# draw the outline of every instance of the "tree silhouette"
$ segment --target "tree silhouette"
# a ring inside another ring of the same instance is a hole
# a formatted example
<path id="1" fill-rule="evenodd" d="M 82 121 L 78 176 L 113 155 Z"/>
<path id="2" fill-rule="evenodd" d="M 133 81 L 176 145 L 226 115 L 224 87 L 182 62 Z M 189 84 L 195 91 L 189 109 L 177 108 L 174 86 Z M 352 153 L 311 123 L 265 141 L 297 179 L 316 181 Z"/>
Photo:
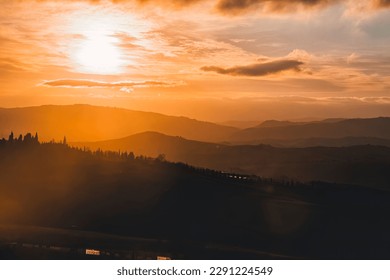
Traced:
<path id="1" fill-rule="evenodd" d="M 14 134 L 11 130 L 11 132 L 8 139 L 9 142 L 13 142 L 14 140 Z"/>
<path id="2" fill-rule="evenodd" d="M 130 152 L 128 155 L 128 157 L 130 160 L 134 160 L 135 158 L 135 156 L 133 152 Z"/>
<path id="3" fill-rule="evenodd" d="M 155 159 L 158 161 L 162 162 L 166 161 L 166 155 L 164 154 L 159 154 L 157 158 Z"/>
<path id="4" fill-rule="evenodd" d="M 23 142 L 28 143 L 32 143 L 32 137 L 31 133 L 27 133 L 24 137 Z"/>

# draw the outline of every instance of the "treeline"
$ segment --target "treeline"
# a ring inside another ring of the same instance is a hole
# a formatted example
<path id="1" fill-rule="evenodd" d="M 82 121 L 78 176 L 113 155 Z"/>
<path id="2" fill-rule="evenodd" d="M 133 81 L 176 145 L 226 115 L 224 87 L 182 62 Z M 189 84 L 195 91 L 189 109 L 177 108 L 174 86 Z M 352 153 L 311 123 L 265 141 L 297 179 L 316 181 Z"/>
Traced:
<path id="1" fill-rule="evenodd" d="M 38 132 L 37 134 L 36 132 L 34 136 L 30 133 L 25 134 L 24 137 L 21 133 L 18 137 L 15 137 L 13 132 L 11 132 L 7 140 L 4 138 L 0 139 L 0 145 L 13 144 L 23 143 L 26 144 L 39 144 Z"/>
<path id="2" fill-rule="evenodd" d="M 147 164 L 153 164 L 174 165 L 180 168 L 196 172 L 208 176 L 212 176 L 218 178 L 223 178 L 232 181 L 273 183 L 272 179 L 261 178 L 257 176 L 223 172 L 210 169 L 192 166 L 186 163 L 178 162 L 171 162 L 167 161 L 165 154 L 160 154 L 155 158 L 142 155 L 136 155 L 132 152 L 124 151 L 108 151 L 100 149 L 92 150 L 86 147 L 75 147 L 68 145 L 66 137 L 61 141 L 52 140 L 48 142 L 40 142 L 39 137 L 37 132 L 34 136 L 30 133 L 25 134 L 24 137 L 21 133 L 17 138 L 12 131 L 8 138 L 9 139 L 4 138 L 0 139 L 0 148 L 14 148 L 16 149 L 24 147 L 29 149 L 33 149 L 33 146 L 47 147 L 59 150 L 59 149 L 64 148 L 69 152 L 80 153 L 78 154 L 96 159 L 102 159 L 114 161 L 136 161 L 143 162 Z"/>
<path id="3" fill-rule="evenodd" d="M 314 189 L 315 188 L 328 188 L 336 185 L 332 183 L 320 182 L 321 181 L 303 183 L 286 177 L 282 178 L 269 178 L 252 175 L 219 171 L 207 168 L 193 166 L 183 162 L 171 162 L 166 158 L 165 154 L 160 154 L 155 158 L 142 155 L 136 155 L 132 152 L 117 150 L 119 151 L 112 151 L 99 149 L 93 150 L 87 147 L 73 147 L 68 144 L 65 136 L 62 141 L 52 140 L 48 142 L 43 142 L 39 141 L 38 133 L 33 134 L 28 133 L 23 136 L 21 133 L 17 138 L 12 131 L 7 140 L 4 138 L 0 139 L 0 149 L 8 148 L 15 149 L 24 148 L 31 151 L 36 147 L 45 147 L 59 151 L 60 149 L 64 153 L 77 153 L 79 158 L 89 157 L 91 160 L 98 159 L 113 161 L 135 161 L 147 164 L 155 164 L 175 166 L 184 170 L 191 172 L 195 172 L 201 175 L 213 177 L 220 180 L 226 180 L 230 182 L 247 183 L 251 183 L 260 186 L 269 185 L 283 187 L 301 187 Z M 354 188 L 357 186 L 337 184 L 337 187 L 350 188 Z"/>

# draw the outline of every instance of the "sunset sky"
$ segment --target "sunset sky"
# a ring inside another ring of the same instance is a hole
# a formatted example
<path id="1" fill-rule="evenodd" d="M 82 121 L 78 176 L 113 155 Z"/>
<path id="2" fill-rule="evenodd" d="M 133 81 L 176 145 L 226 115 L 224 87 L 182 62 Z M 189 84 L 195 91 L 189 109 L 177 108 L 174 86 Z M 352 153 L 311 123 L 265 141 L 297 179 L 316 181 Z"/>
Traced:
<path id="1" fill-rule="evenodd" d="M 68 104 L 83 103 L 158 112 L 212 121 L 316 118 L 390 116 L 390 0 L 269 0 L 181 0 L 167 1 L 159 0 L 73 1 L 0 0 L 0 107 L 15 107 L 48 104 Z"/>

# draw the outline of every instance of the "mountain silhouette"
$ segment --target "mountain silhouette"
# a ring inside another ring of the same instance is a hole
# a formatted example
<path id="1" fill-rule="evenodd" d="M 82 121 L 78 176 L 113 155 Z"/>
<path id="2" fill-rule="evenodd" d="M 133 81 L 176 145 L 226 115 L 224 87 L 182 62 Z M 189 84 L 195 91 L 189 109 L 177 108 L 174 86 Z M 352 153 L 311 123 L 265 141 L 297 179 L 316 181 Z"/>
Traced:
<path id="1" fill-rule="evenodd" d="M 265 122 L 261 125 L 236 132 L 229 138 L 229 141 L 236 143 L 261 143 L 261 141 L 269 139 L 276 140 L 289 140 L 313 138 L 333 138 L 356 137 L 368 137 L 386 139 L 390 139 L 390 118 L 380 117 L 379 118 L 363 119 L 331 119 L 317 122 L 301 123 L 270 121 Z"/>
<path id="2" fill-rule="evenodd" d="M 213 142 L 218 141 L 222 141 L 239 129 L 196 120 L 183 117 L 174 117 L 155 113 L 135 111 L 123 109 L 107 107 L 101 107 L 86 105 L 78 105 L 60 106 L 48 105 L 46 106 L 5 109 L 0 109 L 0 137 L 7 137 L 11 131 L 24 134 L 31 131 L 37 131 L 42 139 L 47 141 L 53 139 L 59 140 L 66 136 L 69 141 L 93 141 L 110 139 L 124 137 L 133 134 L 151 130 L 174 136 L 178 135 L 190 139 Z"/>
<path id="3" fill-rule="evenodd" d="M 188 140 L 181 137 L 173 137 L 154 132 L 146 132 L 115 140 L 94 142 L 72 143 L 72 145 L 82 148 L 87 147 L 94 150 L 99 149 L 116 151 L 120 150 L 156 157 L 160 154 L 164 154 L 168 160 L 176 162 L 183 162 L 191 165 L 225 171 L 252 174 L 265 177 L 283 178 L 301 181 L 324 181 L 368 186 L 378 188 L 389 188 L 390 176 L 386 171 L 390 166 L 390 147 L 367 145 L 344 147 L 318 147 L 296 148 L 280 148 L 267 145 L 237 145 L 237 146 Z"/>

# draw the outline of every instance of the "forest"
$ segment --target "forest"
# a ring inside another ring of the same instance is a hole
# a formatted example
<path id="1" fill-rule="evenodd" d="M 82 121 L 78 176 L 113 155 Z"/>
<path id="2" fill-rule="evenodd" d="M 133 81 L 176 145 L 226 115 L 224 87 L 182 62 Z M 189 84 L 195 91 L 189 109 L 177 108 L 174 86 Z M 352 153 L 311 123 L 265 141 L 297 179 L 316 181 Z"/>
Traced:
<path id="1" fill-rule="evenodd" d="M 0 223 L 4 225 L 15 225 L 109 234 L 142 239 L 166 240 L 170 245 L 164 249 L 166 254 L 185 259 L 224 258 L 230 259 L 243 258 L 291 258 L 338 259 L 347 258 L 358 259 L 374 258 L 389 258 L 388 237 L 390 229 L 388 222 L 390 192 L 352 185 L 317 182 L 303 183 L 287 180 L 276 180 L 249 175 L 228 173 L 190 166 L 183 163 L 174 163 L 166 161 L 163 155 L 153 158 L 126 152 L 108 152 L 69 147 L 66 141 L 40 143 L 37 135 L 28 134 L 22 137 L 11 136 L 0 141 L 0 166 L 2 173 L 0 180 Z M 95 246 L 108 249 L 113 245 L 106 241 Z M 13 237 L 0 235 L 0 242 L 10 242 Z M 13 242 L 21 242 L 27 237 L 23 235 Z M 81 246 L 69 241 L 68 247 Z M 151 250 L 151 245 L 147 243 L 144 250 Z"/>

